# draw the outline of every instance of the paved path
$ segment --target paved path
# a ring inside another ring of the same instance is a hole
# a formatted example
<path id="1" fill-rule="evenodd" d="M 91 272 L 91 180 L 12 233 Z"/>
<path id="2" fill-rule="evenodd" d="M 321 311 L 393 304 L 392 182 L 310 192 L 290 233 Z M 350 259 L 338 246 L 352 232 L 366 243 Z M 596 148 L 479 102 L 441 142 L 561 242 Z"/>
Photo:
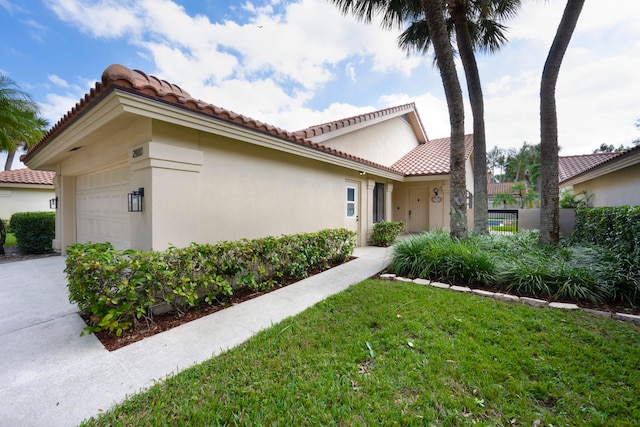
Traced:
<path id="1" fill-rule="evenodd" d="M 76 426 L 84 419 L 106 410 L 126 397 L 148 387 L 169 375 L 206 360 L 245 341 L 259 331 L 298 313 L 326 298 L 381 271 L 388 265 L 390 249 L 370 247 L 356 248 L 357 259 L 296 283 L 109 353 L 93 335 L 80 336 L 84 323 L 68 300 L 63 256 L 0 264 L 0 426 Z"/>

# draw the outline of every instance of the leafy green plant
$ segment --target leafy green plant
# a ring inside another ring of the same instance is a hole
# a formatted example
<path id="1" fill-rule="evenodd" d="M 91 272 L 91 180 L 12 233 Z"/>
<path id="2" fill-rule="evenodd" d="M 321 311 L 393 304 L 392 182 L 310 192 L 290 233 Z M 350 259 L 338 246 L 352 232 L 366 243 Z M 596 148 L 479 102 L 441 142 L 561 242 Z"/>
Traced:
<path id="1" fill-rule="evenodd" d="M 314 271 L 326 268 L 332 264 L 346 261 L 351 255 L 355 246 L 355 234 L 345 229 L 338 229 L 286 236 L 210 244 L 193 244 L 184 248 L 171 247 L 163 252 L 117 251 L 108 243 L 73 245 L 67 249 L 66 271 L 69 281 L 70 302 L 78 304 L 81 311 L 89 317 L 89 325 L 85 330 L 90 333 L 105 330 L 119 335 L 144 321 L 147 325 L 153 322 L 153 307 L 163 303 L 179 315 L 202 304 L 222 304 L 235 292 L 245 290 L 255 291 L 271 289 L 288 281 L 306 277 Z"/>
<path id="2" fill-rule="evenodd" d="M 590 195 L 585 191 L 576 194 L 570 189 L 565 188 L 560 190 L 559 207 L 565 209 L 572 209 L 588 207 L 591 199 L 593 198 L 593 194 Z"/>
<path id="3" fill-rule="evenodd" d="M 51 212 L 27 212 L 25 213 L 14 213 L 11 218 L 10 223 L 10 227 L 16 238 L 18 247 L 25 253 L 30 254 L 38 254 L 52 252 L 52 242 L 55 236 L 55 213 Z"/>
<path id="4" fill-rule="evenodd" d="M 404 231 L 405 227 L 403 222 L 382 221 L 374 224 L 373 229 L 372 240 L 373 246 L 378 246 L 387 247 L 394 243 L 397 237 Z"/>
<path id="5" fill-rule="evenodd" d="M 486 236 L 471 234 L 468 239 L 461 241 L 454 240 L 445 232 L 429 232 L 401 242 L 394 247 L 394 253 L 389 269 L 393 273 L 412 278 L 419 277 L 451 283 L 462 283 L 475 284 L 528 296 L 601 305 L 610 302 L 626 302 L 634 305 L 638 303 L 640 294 L 640 270 L 637 256 L 597 245 L 579 245 L 566 240 L 559 247 L 538 244 L 537 232 L 523 232 L 507 236 L 492 235 Z"/>

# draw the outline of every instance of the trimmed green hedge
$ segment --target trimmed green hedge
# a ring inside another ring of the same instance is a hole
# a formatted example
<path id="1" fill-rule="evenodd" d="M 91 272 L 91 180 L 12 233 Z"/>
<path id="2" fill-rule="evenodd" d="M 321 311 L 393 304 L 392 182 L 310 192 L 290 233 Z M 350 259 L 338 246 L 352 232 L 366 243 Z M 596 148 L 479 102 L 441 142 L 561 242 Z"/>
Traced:
<path id="1" fill-rule="evenodd" d="M 640 206 L 622 206 L 618 207 L 584 208 L 576 209 L 576 225 L 571 239 L 576 242 L 595 244 L 605 246 L 626 253 L 633 253 L 640 252 Z"/>
<path id="2" fill-rule="evenodd" d="M 26 213 L 14 213 L 11 218 L 10 223 L 10 229 L 15 236 L 18 246 L 23 253 L 32 254 L 38 254 L 52 252 L 52 242 L 55 236 L 55 213 L 51 212 L 28 212 Z"/>
<path id="3" fill-rule="evenodd" d="M 69 282 L 70 301 L 77 304 L 81 312 L 90 317 L 90 324 L 84 329 L 90 333 L 106 330 L 120 335 L 124 330 L 137 327 L 140 322 L 153 323 L 153 307 L 164 303 L 179 314 L 201 304 L 224 303 L 235 292 L 247 290 L 255 291 L 272 289 L 289 281 L 302 279 L 312 273 L 346 261 L 354 252 L 356 234 L 345 229 L 336 229 L 302 234 L 211 244 L 192 244 L 185 248 L 172 247 L 163 252 L 117 251 L 108 243 L 73 245 L 67 249 L 66 272 Z"/>
<path id="4" fill-rule="evenodd" d="M 375 246 L 387 247 L 394 243 L 395 239 L 403 232 L 405 227 L 403 222 L 381 221 L 382 222 L 375 223 L 373 227 L 372 242 Z"/>

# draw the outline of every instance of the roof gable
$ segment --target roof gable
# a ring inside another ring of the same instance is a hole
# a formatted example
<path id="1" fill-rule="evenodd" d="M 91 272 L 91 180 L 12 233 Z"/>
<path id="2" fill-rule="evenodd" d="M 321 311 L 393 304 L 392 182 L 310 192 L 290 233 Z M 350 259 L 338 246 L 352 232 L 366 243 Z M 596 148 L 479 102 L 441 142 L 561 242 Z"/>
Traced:
<path id="1" fill-rule="evenodd" d="M 313 126 L 294 132 L 295 135 L 312 140 L 319 143 L 328 139 L 334 138 L 339 135 L 355 131 L 374 124 L 396 117 L 402 117 L 412 128 L 417 139 L 420 143 L 424 143 L 428 141 L 427 136 L 415 107 L 415 102 L 388 108 L 367 113 Z"/>
<path id="2" fill-rule="evenodd" d="M 0 183 L 13 184 L 20 184 L 41 185 L 52 186 L 55 173 L 50 171 L 32 170 L 27 168 L 13 170 L 0 172 Z"/>
<path id="3" fill-rule="evenodd" d="M 369 160 L 321 145 L 301 136 L 285 130 L 194 98 L 180 87 L 138 70 L 133 70 L 118 64 L 110 65 L 103 73 L 101 82 L 97 82 L 94 88 L 48 131 L 42 139 L 20 159 L 24 162 L 28 162 L 35 154 L 46 146 L 59 135 L 79 117 L 89 109 L 95 107 L 103 96 L 114 90 L 121 90 L 203 115 L 211 119 L 219 120 L 239 126 L 250 132 L 261 133 L 301 146 L 308 149 L 318 151 L 398 175 L 398 171 L 386 166 L 378 164 Z"/>

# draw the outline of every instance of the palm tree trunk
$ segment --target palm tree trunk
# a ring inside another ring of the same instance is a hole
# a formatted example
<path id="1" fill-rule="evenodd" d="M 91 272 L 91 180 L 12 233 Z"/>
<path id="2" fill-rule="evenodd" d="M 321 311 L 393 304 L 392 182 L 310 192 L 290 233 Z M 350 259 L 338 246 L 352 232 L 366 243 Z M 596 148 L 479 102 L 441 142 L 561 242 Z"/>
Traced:
<path id="1" fill-rule="evenodd" d="M 421 0 L 427 24 L 432 41 L 436 59 L 442 80 L 448 107 L 451 130 L 450 143 L 450 180 L 451 184 L 450 203 L 450 233 L 453 238 L 466 238 L 467 232 L 466 203 L 465 163 L 464 136 L 464 110 L 462 93 L 455 66 L 453 52 L 447 32 L 441 0 Z"/>
<path id="2" fill-rule="evenodd" d="M 540 147 L 541 170 L 540 175 L 541 188 L 540 231 L 539 239 L 541 243 L 555 244 L 559 243 L 559 190 L 558 167 L 558 141 L 557 114 L 555 98 L 555 90 L 559 72 L 563 58 L 575 28 L 585 0 L 567 0 L 564 12 L 544 66 L 541 80 L 540 99 L 541 142 Z"/>
<path id="3" fill-rule="evenodd" d="M 15 156 L 16 150 L 9 150 L 7 153 L 7 155 L 4 168 L 5 171 L 10 171 L 12 168 L 12 164 Z"/>
<path id="4" fill-rule="evenodd" d="M 488 234 L 488 210 L 486 148 L 486 137 L 485 132 L 483 96 L 480 79 L 471 38 L 469 32 L 466 7 L 458 5 L 450 11 L 454 24 L 458 49 L 465 73 L 473 120 L 474 165 L 473 169 L 474 185 L 474 231 L 481 234 Z"/>

